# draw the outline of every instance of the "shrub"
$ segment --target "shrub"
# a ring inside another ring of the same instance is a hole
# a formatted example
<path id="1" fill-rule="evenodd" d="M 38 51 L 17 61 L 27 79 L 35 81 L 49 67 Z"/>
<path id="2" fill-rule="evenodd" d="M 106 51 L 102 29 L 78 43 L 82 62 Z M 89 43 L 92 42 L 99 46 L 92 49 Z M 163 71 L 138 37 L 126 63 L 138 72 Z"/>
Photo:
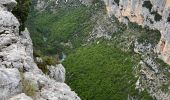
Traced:
<path id="1" fill-rule="evenodd" d="M 119 4 L 120 0 L 114 0 L 117 5 L 119 6 Z"/>
<path id="2" fill-rule="evenodd" d="M 167 22 L 170 22 L 170 13 L 167 19 Z"/>
<path id="3" fill-rule="evenodd" d="M 155 21 L 159 21 L 163 18 L 162 17 L 157 11 L 154 11 L 150 13 L 154 15 L 155 15 L 154 18 Z"/>
<path id="4" fill-rule="evenodd" d="M 143 5 L 141 6 L 146 7 L 151 13 L 151 10 L 153 6 L 150 1 L 144 1 Z"/>
<path id="5" fill-rule="evenodd" d="M 20 73 L 22 80 L 21 81 L 23 88 L 22 86 L 22 91 L 27 95 L 33 97 L 36 95 L 36 91 L 34 86 L 30 81 L 26 80 L 25 79 L 23 73 Z"/>
<path id="6" fill-rule="evenodd" d="M 48 65 L 54 65 L 59 64 L 59 60 L 58 57 L 59 59 L 58 55 L 55 57 L 49 56 L 45 56 L 41 57 L 43 61 L 44 62 L 37 62 L 37 66 L 43 71 L 43 73 L 47 74 L 48 72 L 47 64 Z"/>
<path id="7" fill-rule="evenodd" d="M 12 13 L 17 17 L 20 23 L 20 31 L 24 31 L 25 29 L 25 22 L 27 19 L 27 18 L 29 11 L 31 3 L 31 0 L 16 0 L 17 2 L 17 6 L 13 9 Z"/>
<path id="8" fill-rule="evenodd" d="M 23 92 L 27 95 L 33 97 L 36 95 L 35 87 L 34 86 L 30 81 L 26 80 L 23 79 L 22 82 L 23 88 Z"/>

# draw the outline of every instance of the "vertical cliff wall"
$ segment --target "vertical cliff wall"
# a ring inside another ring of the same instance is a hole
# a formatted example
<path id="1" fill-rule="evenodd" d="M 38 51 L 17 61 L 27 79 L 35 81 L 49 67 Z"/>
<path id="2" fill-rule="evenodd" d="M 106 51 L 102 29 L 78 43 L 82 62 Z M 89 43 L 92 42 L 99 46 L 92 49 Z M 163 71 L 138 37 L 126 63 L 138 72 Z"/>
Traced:
<path id="1" fill-rule="evenodd" d="M 109 15 L 114 15 L 118 18 L 120 22 L 123 22 L 127 24 L 128 21 L 138 23 L 139 25 L 146 26 L 150 27 L 150 29 L 159 30 L 161 33 L 161 38 L 159 43 L 157 47 L 157 53 L 160 54 L 160 58 L 162 58 L 166 63 L 170 64 L 170 0 L 103 0 L 105 1 L 107 10 Z"/>

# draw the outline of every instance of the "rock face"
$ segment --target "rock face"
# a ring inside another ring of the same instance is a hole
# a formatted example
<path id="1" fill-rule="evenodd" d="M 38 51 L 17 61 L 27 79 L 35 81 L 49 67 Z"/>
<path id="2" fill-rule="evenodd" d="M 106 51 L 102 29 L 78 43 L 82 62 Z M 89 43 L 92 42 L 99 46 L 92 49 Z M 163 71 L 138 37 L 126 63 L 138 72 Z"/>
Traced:
<path id="1" fill-rule="evenodd" d="M 128 20 L 132 22 L 138 23 L 139 25 L 146 26 L 150 27 L 152 29 L 156 29 L 160 31 L 162 36 L 161 37 L 160 41 L 157 47 L 157 53 L 159 53 L 161 58 L 167 63 L 170 64 L 170 0 L 103 0 L 105 1 L 107 10 L 109 15 L 115 15 L 119 20 L 121 22 L 127 23 L 127 19 Z"/>
<path id="2" fill-rule="evenodd" d="M 49 71 L 49 75 L 52 79 L 53 78 L 58 82 L 64 82 L 65 80 L 65 69 L 62 64 L 59 64 L 55 66 L 48 66 Z"/>
<path id="3" fill-rule="evenodd" d="M 66 5 L 69 6 L 67 5 L 68 3 L 70 7 L 71 6 L 77 7 L 75 6 L 80 6 L 82 4 L 88 6 L 92 5 L 92 2 L 95 0 L 48 0 L 50 1 L 46 0 L 33 0 L 34 6 L 32 7 L 36 10 L 41 11 L 48 10 L 46 9 L 53 11 L 54 9 L 54 13 L 56 8 L 57 10 L 57 7 L 62 7 Z"/>
<path id="4" fill-rule="evenodd" d="M 22 93 L 24 89 L 24 85 L 23 80 L 29 81 L 33 86 L 34 87 L 33 91 L 36 93 L 34 97 L 34 100 L 59 100 L 63 99 L 76 100 L 80 100 L 80 99 L 75 92 L 71 91 L 71 89 L 64 83 L 63 83 L 65 79 L 65 70 L 63 66 L 59 65 L 60 67 L 62 66 L 62 70 L 58 70 L 56 66 L 55 70 L 56 71 L 51 74 L 54 79 L 53 79 L 46 75 L 42 73 L 42 71 L 38 68 L 33 59 L 33 51 L 32 42 L 27 29 L 19 34 L 19 23 L 15 16 L 10 12 L 12 8 L 16 5 L 16 1 L 14 0 L 0 0 L 0 93 L 0 100 L 32 100 L 32 98 L 27 96 L 26 97 L 27 93 Z M 63 73 L 59 72 L 63 71 Z"/>
<path id="5" fill-rule="evenodd" d="M 16 69 L 12 69 L 0 68 L 0 98 L 1 100 L 5 100 L 11 96 L 18 94 L 16 93 L 20 93 L 22 92 L 22 88 L 20 74 L 18 70 Z"/>
<path id="6" fill-rule="evenodd" d="M 33 100 L 33 99 L 27 96 L 23 93 L 19 94 L 10 99 L 11 100 Z"/>
<path id="7" fill-rule="evenodd" d="M 136 41 L 134 43 L 134 52 L 135 52 L 141 55 L 141 60 L 139 64 L 136 69 L 140 68 L 139 69 L 139 73 L 141 73 L 136 76 L 140 77 L 136 83 L 136 88 L 142 91 L 145 90 L 153 97 L 158 100 L 168 100 L 170 99 L 169 88 L 169 67 L 165 67 L 168 65 L 162 65 L 154 58 L 157 58 L 157 54 L 163 61 L 170 65 L 170 0 L 102 0 L 105 2 L 107 11 L 109 16 L 110 16 L 114 15 L 119 21 L 124 23 L 127 25 L 129 21 L 132 22 L 139 24 L 137 25 L 141 25 L 144 27 L 149 27 L 150 29 L 159 30 L 161 34 L 161 38 L 156 48 L 151 44 L 149 43 L 140 43 Z"/>

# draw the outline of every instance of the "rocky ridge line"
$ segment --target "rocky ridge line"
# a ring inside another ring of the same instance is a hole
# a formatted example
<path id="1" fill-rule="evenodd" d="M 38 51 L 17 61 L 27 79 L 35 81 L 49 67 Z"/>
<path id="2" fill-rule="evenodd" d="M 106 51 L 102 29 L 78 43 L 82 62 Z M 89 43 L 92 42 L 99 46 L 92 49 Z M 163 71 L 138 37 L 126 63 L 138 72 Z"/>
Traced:
<path id="1" fill-rule="evenodd" d="M 74 91 L 71 91 L 70 87 L 63 83 L 65 79 L 65 72 L 64 68 L 61 64 L 51 68 L 55 69 L 56 72 L 54 72 L 50 74 L 52 78 L 42 73 L 42 71 L 38 68 L 33 59 L 33 47 L 31 38 L 27 29 L 19 34 L 19 23 L 15 16 L 11 13 L 12 8 L 16 6 L 16 4 L 17 4 L 15 0 L 0 0 L 0 93 L 0 100 L 48 100 L 61 100 L 65 99 L 70 100 L 80 100 L 80 99 Z M 34 91 L 35 92 L 34 97 L 30 97 L 25 94 L 24 92 L 24 88 L 25 82 L 32 87 Z"/>

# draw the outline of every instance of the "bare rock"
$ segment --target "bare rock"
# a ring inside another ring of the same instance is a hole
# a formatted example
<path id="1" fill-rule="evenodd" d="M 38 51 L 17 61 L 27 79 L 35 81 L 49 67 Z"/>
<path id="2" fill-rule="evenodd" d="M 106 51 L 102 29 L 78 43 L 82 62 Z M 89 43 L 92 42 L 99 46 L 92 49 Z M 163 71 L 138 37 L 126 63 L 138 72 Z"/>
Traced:
<path id="1" fill-rule="evenodd" d="M 2 68 L 4 69 L 0 69 L 0 100 L 6 100 L 12 96 L 22 92 L 21 78 L 20 75 L 19 71 L 16 69 L 10 69 Z"/>
<path id="2" fill-rule="evenodd" d="M 55 66 L 50 65 L 52 66 L 48 66 L 49 71 L 49 75 L 51 79 L 52 78 L 56 80 L 58 82 L 64 82 L 65 80 L 65 69 L 62 64 L 59 64 Z"/>
<path id="3" fill-rule="evenodd" d="M 26 93 L 22 93 L 20 94 L 19 94 L 9 99 L 10 100 L 34 100 L 32 98 L 26 95 L 24 94 Z"/>

